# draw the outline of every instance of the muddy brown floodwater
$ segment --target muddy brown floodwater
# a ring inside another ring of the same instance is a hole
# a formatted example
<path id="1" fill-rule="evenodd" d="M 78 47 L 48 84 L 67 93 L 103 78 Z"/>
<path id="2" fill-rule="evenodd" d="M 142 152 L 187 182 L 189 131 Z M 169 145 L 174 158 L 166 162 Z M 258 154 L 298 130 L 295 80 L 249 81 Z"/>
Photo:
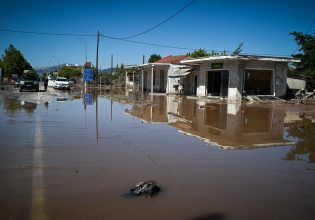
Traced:
<path id="1" fill-rule="evenodd" d="M 0 176 L 0 219 L 176 219 L 184 220 L 195 219 L 210 219 L 214 220 L 229 219 L 315 219 L 315 132 L 314 107 L 276 103 L 254 104 L 230 104 L 218 102 L 209 103 L 177 96 L 153 96 L 153 104 L 130 104 L 112 100 L 101 95 L 68 94 L 64 98 L 62 92 L 41 103 L 33 104 L 14 96 L 0 95 Z M 150 198 L 125 196 L 136 183 L 146 180 L 156 180 L 161 188 L 158 195 Z"/>

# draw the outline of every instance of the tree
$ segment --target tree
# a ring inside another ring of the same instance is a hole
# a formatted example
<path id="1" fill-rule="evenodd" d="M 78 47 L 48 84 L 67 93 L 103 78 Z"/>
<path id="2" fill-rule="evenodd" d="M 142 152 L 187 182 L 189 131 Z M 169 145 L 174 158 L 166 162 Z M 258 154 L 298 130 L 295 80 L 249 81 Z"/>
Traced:
<path id="1" fill-rule="evenodd" d="M 23 57 L 22 53 L 18 50 L 11 44 L 5 50 L 4 56 L 3 54 L 2 56 L 2 60 L 1 65 L 3 69 L 3 72 L 9 77 L 13 76 L 12 75 L 12 74 L 16 74 L 19 76 L 21 76 L 22 75 L 24 70 L 31 70 L 33 69 L 29 62 Z"/>
<path id="2" fill-rule="evenodd" d="M 207 50 L 203 49 L 199 48 L 201 49 L 196 50 L 191 53 L 186 54 L 194 58 L 203 57 L 210 56 L 210 53 L 209 53 L 205 51 Z"/>
<path id="3" fill-rule="evenodd" d="M 116 68 L 114 73 L 113 78 L 117 78 L 116 79 L 123 77 L 124 79 L 125 75 L 124 65 L 123 62 L 120 66 L 120 69 L 117 63 Z"/>
<path id="4" fill-rule="evenodd" d="M 242 52 L 242 48 L 244 44 L 242 43 L 240 43 L 238 47 L 232 52 L 232 55 L 238 55 Z"/>
<path id="5" fill-rule="evenodd" d="M 81 77 L 82 73 L 82 67 L 76 67 L 64 66 L 59 70 L 58 75 L 58 76 L 65 77 L 69 79 L 72 78 L 76 78 Z"/>
<path id="6" fill-rule="evenodd" d="M 161 59 L 161 56 L 158 54 L 152 54 L 149 59 L 148 61 L 149 63 L 153 63 Z"/>
<path id="7" fill-rule="evenodd" d="M 292 64 L 294 68 L 290 70 L 292 73 L 296 75 L 315 76 L 315 36 L 310 35 L 301 33 L 302 32 L 291 32 L 293 33 L 289 33 L 294 36 L 299 48 L 298 47 L 299 53 L 292 55 L 295 58 L 301 59 L 301 63 L 294 63 Z"/>
<path id="8" fill-rule="evenodd" d="M 312 121 L 312 120 L 302 115 L 302 117 L 301 115 L 302 120 L 301 122 L 295 125 L 288 128 L 288 134 L 292 137 L 298 140 L 295 145 L 291 147 L 291 148 L 286 154 L 285 160 L 297 160 L 299 155 L 306 155 L 309 157 L 308 158 L 303 156 L 307 161 L 311 163 L 315 163 L 315 138 L 314 134 L 315 130 L 315 125 Z"/>

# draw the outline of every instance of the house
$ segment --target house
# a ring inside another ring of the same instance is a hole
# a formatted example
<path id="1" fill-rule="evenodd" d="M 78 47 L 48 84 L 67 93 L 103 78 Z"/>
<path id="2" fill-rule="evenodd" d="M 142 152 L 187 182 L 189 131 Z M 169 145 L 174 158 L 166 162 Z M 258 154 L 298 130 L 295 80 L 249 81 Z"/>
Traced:
<path id="1" fill-rule="evenodd" d="M 245 55 L 226 55 L 222 56 L 214 56 L 180 61 L 183 64 L 194 66 L 199 71 L 196 71 L 186 77 L 184 86 L 189 87 L 185 90 L 187 95 L 194 95 L 206 97 L 226 97 L 230 100 L 240 100 L 245 95 L 285 97 L 286 91 L 287 74 L 289 62 L 299 62 L 299 60 L 286 57 L 277 57 Z"/>
<path id="2" fill-rule="evenodd" d="M 286 97 L 288 62 L 300 62 L 299 60 L 286 57 L 256 56 L 252 55 L 229 55 L 213 56 L 194 59 L 186 55 L 179 56 L 167 56 L 154 63 L 140 65 L 127 69 L 126 74 L 126 85 L 132 86 L 130 72 L 138 71 L 139 79 L 138 83 L 143 91 L 151 91 L 151 93 L 162 93 L 166 94 L 177 93 L 177 88 L 179 84 L 183 85 L 184 95 L 191 95 L 201 97 L 225 97 L 231 100 L 241 100 L 243 96 L 259 96 Z"/>
<path id="3" fill-rule="evenodd" d="M 132 87 L 136 84 L 138 84 L 142 91 L 149 91 L 152 93 L 163 93 L 165 94 L 176 93 L 176 87 L 179 83 L 180 75 L 183 73 L 179 70 L 187 69 L 188 65 L 182 64 L 180 62 L 191 57 L 187 55 L 182 55 L 174 56 L 170 55 L 159 60 L 153 63 L 149 63 L 140 65 L 133 65 L 125 67 L 126 73 L 126 87 Z"/>

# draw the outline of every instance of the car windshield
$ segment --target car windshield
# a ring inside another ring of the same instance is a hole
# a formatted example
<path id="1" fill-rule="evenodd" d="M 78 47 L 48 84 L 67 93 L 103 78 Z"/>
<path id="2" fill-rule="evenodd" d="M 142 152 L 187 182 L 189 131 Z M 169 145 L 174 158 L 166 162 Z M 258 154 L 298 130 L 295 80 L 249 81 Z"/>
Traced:
<path id="1" fill-rule="evenodd" d="M 57 78 L 56 81 L 69 81 L 65 78 Z"/>
<path id="2" fill-rule="evenodd" d="M 32 75 L 26 75 L 22 77 L 21 80 L 26 80 L 37 81 L 38 80 L 37 77 L 36 77 Z"/>

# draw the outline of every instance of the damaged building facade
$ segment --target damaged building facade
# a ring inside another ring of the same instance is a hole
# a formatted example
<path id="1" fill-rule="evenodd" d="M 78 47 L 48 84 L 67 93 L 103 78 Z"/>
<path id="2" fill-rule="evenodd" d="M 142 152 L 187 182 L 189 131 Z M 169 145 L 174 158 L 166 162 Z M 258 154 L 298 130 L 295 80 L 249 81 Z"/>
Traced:
<path id="1" fill-rule="evenodd" d="M 299 62 L 290 58 L 257 56 L 241 55 L 235 56 L 218 56 L 187 60 L 183 60 L 181 63 L 193 66 L 193 69 L 198 69 L 185 79 L 185 86 L 189 88 L 185 90 L 186 94 L 191 94 L 199 96 L 212 97 L 226 97 L 230 100 L 240 100 L 244 95 L 263 96 L 267 96 L 284 97 L 286 93 L 286 85 L 288 66 L 288 62 Z"/>
<path id="2" fill-rule="evenodd" d="M 168 56 L 154 63 L 140 65 L 127 69 L 126 74 L 126 84 L 127 86 L 132 84 L 131 80 L 138 74 L 139 87 L 144 91 L 149 91 L 152 93 L 163 93 L 167 94 L 178 93 L 178 86 L 183 85 L 183 95 L 203 97 L 223 97 L 232 100 L 240 100 L 244 96 L 272 96 L 281 98 L 286 96 L 286 89 L 288 66 L 288 62 L 300 62 L 291 58 L 244 55 L 235 55 L 215 56 L 193 59 L 190 57 L 183 55 L 181 56 Z M 129 77 L 132 71 L 133 77 Z"/>

